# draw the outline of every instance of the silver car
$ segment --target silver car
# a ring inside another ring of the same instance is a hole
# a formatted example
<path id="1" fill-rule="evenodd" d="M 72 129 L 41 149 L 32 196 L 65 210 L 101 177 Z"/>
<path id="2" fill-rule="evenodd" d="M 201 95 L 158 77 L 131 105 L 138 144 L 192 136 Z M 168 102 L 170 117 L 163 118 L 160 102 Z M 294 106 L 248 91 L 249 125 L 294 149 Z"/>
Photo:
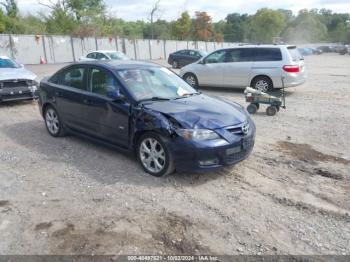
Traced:
<path id="1" fill-rule="evenodd" d="M 306 70 L 303 57 L 299 52 L 296 46 L 284 45 L 249 45 L 217 50 L 198 61 L 182 68 L 180 74 L 186 82 L 195 87 L 200 86 L 240 87 L 250 86 L 258 90 L 266 92 L 274 89 L 282 87 L 282 77 L 286 88 L 299 85 L 306 81 Z"/>
<path id="2" fill-rule="evenodd" d="M 86 61 L 105 60 L 130 60 L 129 56 L 128 58 L 124 53 L 118 51 L 108 50 L 97 50 L 92 52 L 91 52 L 86 55 L 79 58 L 80 61 Z"/>
<path id="3" fill-rule="evenodd" d="M 35 99 L 35 92 L 37 89 L 37 84 L 38 84 L 35 80 L 37 76 L 30 71 L 24 68 L 24 66 L 17 63 L 8 57 L 6 56 L 0 56 L 0 102 L 19 100 Z"/>

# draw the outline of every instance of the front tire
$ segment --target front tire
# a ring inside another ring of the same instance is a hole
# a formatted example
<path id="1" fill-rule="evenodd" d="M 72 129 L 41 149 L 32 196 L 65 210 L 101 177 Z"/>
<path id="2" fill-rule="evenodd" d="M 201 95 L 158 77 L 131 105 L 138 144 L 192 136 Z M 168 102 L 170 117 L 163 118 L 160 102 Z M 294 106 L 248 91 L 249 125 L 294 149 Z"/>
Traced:
<path id="1" fill-rule="evenodd" d="M 45 110 L 44 117 L 45 123 L 47 130 L 51 136 L 56 137 L 61 137 L 65 135 L 66 133 L 62 122 L 55 108 L 51 106 L 48 106 Z"/>
<path id="2" fill-rule="evenodd" d="M 193 74 L 192 73 L 188 73 L 186 74 L 185 74 L 183 78 L 187 83 L 193 87 L 193 88 L 198 89 L 198 81 L 197 77 Z"/>
<path id="3" fill-rule="evenodd" d="M 146 133 L 140 137 L 137 147 L 137 157 L 139 161 L 145 172 L 153 176 L 159 177 L 170 174 L 174 172 L 174 165 L 172 157 L 170 152 L 160 136 L 154 133 Z"/>

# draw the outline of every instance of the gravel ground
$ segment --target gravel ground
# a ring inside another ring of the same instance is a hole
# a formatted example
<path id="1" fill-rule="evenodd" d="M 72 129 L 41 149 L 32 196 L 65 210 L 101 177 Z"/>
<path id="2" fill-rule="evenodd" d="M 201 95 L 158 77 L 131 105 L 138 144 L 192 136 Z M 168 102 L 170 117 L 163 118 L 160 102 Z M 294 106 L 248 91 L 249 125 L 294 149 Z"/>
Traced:
<path id="1" fill-rule="evenodd" d="M 119 152 L 74 136 L 56 139 L 48 135 L 35 102 L 23 102 L 0 104 L 0 254 L 214 254 L 350 254 L 350 141 L 349 137 L 350 119 L 350 56 L 323 55 L 306 58 L 310 78 L 303 86 L 287 89 L 287 109 L 272 117 L 266 116 L 263 108 L 253 118 L 257 126 L 257 140 L 253 153 L 246 161 L 216 173 L 206 174 L 175 174 L 160 178 L 155 178 L 144 173 L 134 159 Z M 222 96 L 244 104 L 243 91 L 208 88 L 203 90 L 207 94 Z M 52 72 L 62 65 L 28 67 L 41 77 Z"/>

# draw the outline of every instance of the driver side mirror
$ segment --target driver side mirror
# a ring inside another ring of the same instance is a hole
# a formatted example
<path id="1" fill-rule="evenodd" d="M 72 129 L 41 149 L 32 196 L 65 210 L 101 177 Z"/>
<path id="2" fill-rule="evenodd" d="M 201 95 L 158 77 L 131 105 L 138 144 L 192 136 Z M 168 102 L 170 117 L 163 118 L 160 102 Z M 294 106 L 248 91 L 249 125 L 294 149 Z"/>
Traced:
<path id="1" fill-rule="evenodd" d="M 199 64 L 203 64 L 202 65 L 206 64 L 206 63 L 205 59 L 203 59 L 199 61 Z"/>
<path id="2" fill-rule="evenodd" d="M 127 99 L 126 98 L 123 94 L 120 93 L 119 89 L 109 88 L 107 90 L 106 96 L 112 100 L 114 102 L 123 102 Z"/>

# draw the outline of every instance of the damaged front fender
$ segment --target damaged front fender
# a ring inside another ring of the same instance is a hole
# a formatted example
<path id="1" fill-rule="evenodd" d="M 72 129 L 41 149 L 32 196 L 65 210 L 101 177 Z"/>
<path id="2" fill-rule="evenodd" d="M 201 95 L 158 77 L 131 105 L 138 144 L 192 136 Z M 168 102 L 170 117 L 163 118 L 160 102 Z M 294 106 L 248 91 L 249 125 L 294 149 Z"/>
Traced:
<path id="1" fill-rule="evenodd" d="M 132 141 L 133 141 L 132 146 L 133 148 L 137 143 L 138 139 L 143 133 L 148 132 L 155 132 L 162 136 L 163 138 L 168 139 L 176 135 L 175 130 L 179 125 L 176 120 L 171 118 L 171 117 L 159 112 L 143 107 L 134 110 L 132 117 L 132 128 L 131 128 L 133 136 Z"/>

